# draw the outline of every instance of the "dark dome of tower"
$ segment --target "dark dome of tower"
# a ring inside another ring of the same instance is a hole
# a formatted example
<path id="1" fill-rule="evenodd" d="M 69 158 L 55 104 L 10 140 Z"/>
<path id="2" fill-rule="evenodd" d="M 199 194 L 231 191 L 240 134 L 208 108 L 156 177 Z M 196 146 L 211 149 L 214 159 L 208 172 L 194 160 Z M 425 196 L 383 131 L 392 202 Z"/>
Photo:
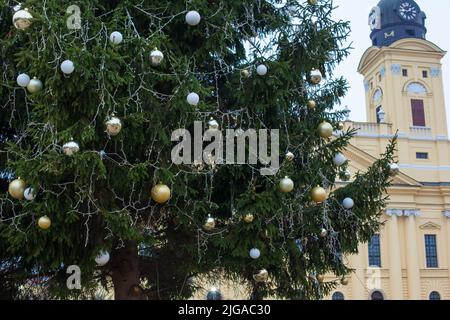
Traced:
<path id="1" fill-rule="evenodd" d="M 387 46 L 401 39 L 408 38 L 416 38 L 425 39 L 427 31 L 425 27 L 425 22 L 426 16 L 417 3 L 413 0 L 381 0 L 376 7 L 372 9 L 369 15 L 369 24 L 372 29 L 371 37 L 373 45 L 378 47 Z"/>

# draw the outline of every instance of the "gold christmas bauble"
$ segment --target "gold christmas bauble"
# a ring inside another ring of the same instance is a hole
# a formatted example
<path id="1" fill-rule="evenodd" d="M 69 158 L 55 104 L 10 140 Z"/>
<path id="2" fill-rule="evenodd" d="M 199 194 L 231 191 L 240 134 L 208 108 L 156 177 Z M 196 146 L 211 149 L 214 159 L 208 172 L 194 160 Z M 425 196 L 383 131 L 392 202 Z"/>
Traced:
<path id="1" fill-rule="evenodd" d="M 326 201 L 328 196 L 327 197 L 327 193 L 325 189 L 319 186 L 317 186 L 311 190 L 311 198 L 314 202 L 318 203 L 322 203 Z"/>
<path id="2" fill-rule="evenodd" d="M 109 136 L 115 136 L 119 134 L 121 132 L 122 128 L 122 123 L 120 119 L 114 116 L 113 116 L 106 121 L 105 124 L 106 131 Z"/>
<path id="3" fill-rule="evenodd" d="M 263 283 L 268 281 L 269 275 L 268 271 L 266 269 L 262 269 L 257 273 L 253 275 L 253 279 L 257 282 Z"/>
<path id="4" fill-rule="evenodd" d="M 317 4 L 317 0 L 308 0 L 308 4 L 311 5 L 316 5 Z"/>
<path id="5" fill-rule="evenodd" d="M 20 178 L 17 179 L 12 181 L 9 185 L 8 191 L 11 197 L 15 198 L 13 199 L 22 200 L 24 197 L 24 192 L 26 188 L 26 184 L 25 181 Z"/>
<path id="6" fill-rule="evenodd" d="M 245 78 L 249 78 L 250 77 L 250 73 L 249 70 L 245 69 L 243 70 L 241 70 L 241 76 Z"/>
<path id="7" fill-rule="evenodd" d="M 315 110 L 317 105 L 316 101 L 312 100 L 309 100 L 307 104 L 307 107 L 311 110 Z"/>
<path id="8" fill-rule="evenodd" d="M 344 278 L 342 278 L 341 281 L 340 281 L 343 286 L 347 286 L 349 282 L 348 279 Z"/>
<path id="9" fill-rule="evenodd" d="M 164 58 L 164 54 L 156 48 L 151 52 L 151 53 L 150 57 L 152 65 L 155 66 L 157 66 L 161 64 Z"/>
<path id="10" fill-rule="evenodd" d="M 28 92 L 34 94 L 32 93 L 36 93 L 42 90 L 43 89 L 43 85 L 42 81 L 41 81 L 35 77 L 28 83 L 27 88 Z"/>
<path id="11" fill-rule="evenodd" d="M 210 231 L 214 230 L 216 226 L 216 222 L 214 218 L 210 216 L 208 216 L 208 217 L 205 221 L 203 227 L 206 231 Z"/>
<path id="12" fill-rule="evenodd" d="M 252 214 L 247 214 L 245 215 L 243 220 L 247 223 L 252 223 L 254 220 L 254 215 Z"/>
<path id="13" fill-rule="evenodd" d="M 16 29 L 24 30 L 30 27 L 32 23 L 33 16 L 31 14 L 28 10 L 29 9 L 23 9 L 25 10 L 20 10 L 16 12 L 13 16 L 13 23 Z"/>
<path id="14" fill-rule="evenodd" d="M 287 193 L 291 192 L 294 188 L 294 183 L 290 178 L 286 177 L 280 181 L 280 186 L 279 184 L 280 189 L 283 193 Z"/>
<path id="15" fill-rule="evenodd" d="M 318 130 L 319 135 L 323 138 L 328 138 L 332 136 L 333 134 L 333 128 L 331 124 L 325 121 L 319 125 Z"/>
<path id="16" fill-rule="evenodd" d="M 316 278 L 319 283 L 323 283 L 325 278 L 324 275 L 317 275 Z"/>
<path id="17" fill-rule="evenodd" d="M 160 204 L 166 203 L 171 197 L 171 191 L 169 187 L 167 185 L 160 183 L 152 188 L 151 193 L 151 198 L 156 202 Z"/>
<path id="18" fill-rule="evenodd" d="M 45 230 L 49 229 L 51 225 L 51 221 L 49 217 L 45 216 L 39 218 L 38 223 L 39 228 Z"/>

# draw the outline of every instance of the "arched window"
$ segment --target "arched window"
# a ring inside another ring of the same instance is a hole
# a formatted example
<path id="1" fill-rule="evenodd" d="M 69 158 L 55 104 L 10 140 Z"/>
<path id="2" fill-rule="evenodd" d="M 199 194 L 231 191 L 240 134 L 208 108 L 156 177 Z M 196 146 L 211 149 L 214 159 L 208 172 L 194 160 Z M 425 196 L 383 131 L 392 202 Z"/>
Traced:
<path id="1" fill-rule="evenodd" d="M 334 294 L 333 292 L 332 299 L 333 300 L 345 300 L 344 294 L 341 292 L 335 292 Z"/>
<path id="2" fill-rule="evenodd" d="M 439 293 L 440 292 L 434 291 L 432 292 L 431 292 L 429 296 L 429 300 L 441 300 L 441 297 Z"/>
<path id="3" fill-rule="evenodd" d="M 420 83 L 416 82 L 412 82 L 407 86 L 407 90 L 408 94 L 417 95 L 422 95 L 427 93 L 427 90 L 425 86 Z"/>
<path id="4" fill-rule="evenodd" d="M 376 291 L 372 292 L 371 296 L 371 300 L 384 300 L 384 298 L 383 294 L 379 291 Z"/>

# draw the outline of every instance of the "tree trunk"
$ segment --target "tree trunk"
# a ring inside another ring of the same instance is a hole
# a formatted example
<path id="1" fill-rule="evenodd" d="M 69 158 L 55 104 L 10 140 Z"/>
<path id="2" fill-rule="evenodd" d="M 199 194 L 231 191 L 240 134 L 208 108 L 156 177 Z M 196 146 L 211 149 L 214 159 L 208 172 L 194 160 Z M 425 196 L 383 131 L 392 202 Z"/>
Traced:
<path id="1" fill-rule="evenodd" d="M 118 300 L 144 300 L 145 296 L 140 285 L 139 259 L 138 255 L 137 246 L 134 241 L 124 241 L 124 247 L 112 251 L 112 255 L 111 268 L 114 287 L 115 299 Z"/>

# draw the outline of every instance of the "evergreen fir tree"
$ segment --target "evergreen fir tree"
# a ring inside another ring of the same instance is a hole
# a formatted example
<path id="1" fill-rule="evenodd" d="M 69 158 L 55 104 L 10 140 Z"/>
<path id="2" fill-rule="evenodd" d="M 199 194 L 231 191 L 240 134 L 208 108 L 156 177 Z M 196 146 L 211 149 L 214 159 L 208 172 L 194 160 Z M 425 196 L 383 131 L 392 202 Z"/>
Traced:
<path id="1" fill-rule="evenodd" d="M 310 299 L 321 298 L 351 272 L 343 256 L 357 252 L 358 243 L 368 241 L 379 228 L 379 216 L 385 205 L 384 194 L 390 182 L 389 164 L 393 162 L 394 142 L 368 172 L 356 174 L 352 182 L 340 183 L 349 163 L 337 167 L 332 159 L 345 149 L 355 132 L 338 130 L 345 113 L 332 111 L 347 89 L 346 80 L 333 77 L 333 68 L 349 54 L 345 44 L 350 24 L 330 18 L 334 9 L 332 0 L 284 1 L 248 0 L 137 1 L 99 0 L 76 2 L 64 0 L 26 0 L 20 6 L 32 15 L 31 25 L 24 27 L 26 13 L 18 10 L 16 2 L 2 0 L 1 4 L 0 47 L 2 85 L 0 89 L 0 124 L 14 129 L 17 138 L 2 143 L 0 154 L 2 167 L 13 173 L 36 191 L 36 198 L 30 201 L 15 199 L 5 191 L 0 197 L 0 240 L 4 259 L 18 258 L 28 277 L 45 274 L 52 297 L 83 296 L 99 283 L 114 290 L 116 299 L 169 299 L 190 297 L 195 291 L 195 277 L 239 279 L 249 286 L 252 298 L 276 297 Z M 225 133 L 226 129 L 279 129 L 281 168 L 275 175 L 261 175 L 264 163 L 232 165 L 216 162 L 175 165 L 171 159 L 173 147 L 178 143 L 170 138 L 175 130 L 186 127 L 193 134 L 195 121 L 214 127 Z M 82 273 L 82 290 L 68 290 L 66 268 L 78 264 Z M 160 183 L 170 187 L 171 200 L 156 202 L 150 190 Z M 327 190 L 327 201 L 312 202 L 311 192 L 317 185 Z M 21 73 L 42 82 L 42 89 L 34 83 L 23 88 L 16 82 Z M 288 176 L 295 185 L 291 192 L 280 192 L 280 182 Z M 318 127 L 323 123 L 332 125 L 335 135 L 319 134 Z M 317 275 L 335 273 L 336 282 L 319 283 Z M 95 261 L 101 252 L 109 252 L 110 258 L 104 266 L 98 266 Z M 123 126 L 121 131 L 114 127 L 105 133 L 105 122 L 112 119 Z M 74 141 L 79 151 L 67 156 L 64 144 Z M 52 221 L 47 230 L 38 227 L 38 220 L 45 216 Z M 11 21 L 18 11 L 25 17 L 17 29 Z M 353 198 L 355 206 L 346 210 L 342 204 L 344 198 Z M 253 247 L 259 250 L 260 258 L 252 259 L 248 254 Z M 189 93 L 196 93 L 201 101 L 186 102 Z M 269 280 L 255 276 L 262 270 L 268 271 Z M 215 221 L 205 229 L 208 215 Z M 316 82 L 319 70 L 324 79 Z"/>

